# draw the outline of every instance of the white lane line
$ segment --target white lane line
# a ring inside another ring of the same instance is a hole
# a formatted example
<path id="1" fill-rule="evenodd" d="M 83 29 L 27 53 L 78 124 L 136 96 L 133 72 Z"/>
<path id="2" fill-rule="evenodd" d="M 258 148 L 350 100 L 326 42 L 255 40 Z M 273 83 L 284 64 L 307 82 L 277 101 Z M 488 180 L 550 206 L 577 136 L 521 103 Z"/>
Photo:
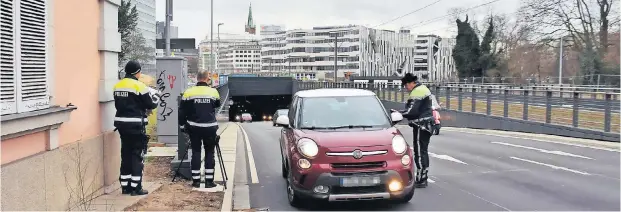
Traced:
<path id="1" fill-rule="evenodd" d="M 428 178 L 427 182 L 428 181 L 430 183 L 435 183 L 435 181 L 431 179 Z"/>
<path id="2" fill-rule="evenodd" d="M 429 156 L 444 160 L 446 160 L 462 164 L 466 165 L 468 164 L 462 161 L 447 155 L 439 155 L 434 153 L 428 152 Z"/>
<path id="3" fill-rule="evenodd" d="M 462 161 L 447 155 L 439 155 L 434 153 L 428 152 L 429 156 L 434 157 L 440 159 L 446 160 L 466 165 L 468 164 Z M 414 148 L 415 147 L 410 147 L 411 150 L 414 151 Z M 414 156 L 414 152 L 412 153 Z M 414 158 L 411 159 L 414 160 Z"/>
<path id="4" fill-rule="evenodd" d="M 526 159 L 524 159 L 516 157 L 509 157 L 513 159 L 531 163 L 539 165 L 546 166 L 553 169 L 562 170 L 571 172 L 584 175 L 592 175 L 590 173 L 575 170 L 564 167 L 557 166 L 539 162 Z"/>
<path id="5" fill-rule="evenodd" d="M 492 142 L 490 143 L 498 144 L 502 145 L 515 147 L 533 150 L 538 151 L 544 153 L 559 155 L 566 156 L 581 158 L 586 159 L 595 160 L 592 158 L 588 157 L 565 152 L 556 150 L 554 151 L 536 148 L 534 147 L 524 146 L 515 144 L 500 142 Z"/>
<path id="6" fill-rule="evenodd" d="M 251 183 L 255 184 L 258 183 L 259 183 L 256 167 L 249 139 L 245 130 L 241 125 L 242 124 L 237 123 L 241 130 L 242 130 L 242 134 L 244 135 L 244 139 L 246 147 L 247 155 L 248 158 L 251 178 Z"/>

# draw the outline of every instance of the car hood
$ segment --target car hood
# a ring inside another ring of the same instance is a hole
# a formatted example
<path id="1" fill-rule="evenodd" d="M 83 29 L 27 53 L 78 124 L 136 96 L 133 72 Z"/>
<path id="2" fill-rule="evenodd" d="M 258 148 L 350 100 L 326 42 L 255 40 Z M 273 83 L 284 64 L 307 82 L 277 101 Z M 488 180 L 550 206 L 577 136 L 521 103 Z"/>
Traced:
<path id="1" fill-rule="evenodd" d="M 383 146 L 392 144 L 392 138 L 396 135 L 402 134 L 394 127 L 384 129 L 369 129 L 365 130 L 357 128 L 358 129 L 340 129 L 336 131 L 332 130 L 299 130 L 299 136 L 309 138 L 315 141 L 319 146 L 328 147 L 360 147 Z"/>

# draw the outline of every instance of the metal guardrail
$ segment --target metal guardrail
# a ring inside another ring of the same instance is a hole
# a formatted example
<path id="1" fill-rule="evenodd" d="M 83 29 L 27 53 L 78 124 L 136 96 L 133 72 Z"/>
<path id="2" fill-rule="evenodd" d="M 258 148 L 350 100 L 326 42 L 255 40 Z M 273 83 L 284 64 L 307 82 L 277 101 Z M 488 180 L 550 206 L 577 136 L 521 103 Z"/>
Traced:
<path id="1" fill-rule="evenodd" d="M 588 129 L 619 134 L 620 128 L 620 108 L 618 102 L 620 93 L 572 91 L 524 89 L 516 89 L 473 87 L 468 88 L 452 86 L 429 86 L 444 109 L 465 112 L 469 112 L 516 119 Z M 298 82 L 299 90 L 326 88 L 354 88 L 372 90 L 381 100 L 400 102 L 405 103 L 409 95 L 405 90 L 397 86 L 384 87 L 373 84 L 324 82 Z"/>

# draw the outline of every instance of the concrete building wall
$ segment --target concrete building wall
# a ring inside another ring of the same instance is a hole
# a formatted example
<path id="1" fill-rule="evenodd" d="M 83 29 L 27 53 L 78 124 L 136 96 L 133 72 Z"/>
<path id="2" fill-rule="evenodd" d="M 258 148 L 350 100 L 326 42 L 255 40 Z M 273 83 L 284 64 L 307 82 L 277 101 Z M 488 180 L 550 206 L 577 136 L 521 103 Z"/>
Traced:
<path id="1" fill-rule="evenodd" d="M 49 74 L 47 78 L 50 92 L 51 107 L 28 112 L 2 115 L 2 155 L 1 178 L 2 184 L 0 209 L 4 211 L 45 210 L 67 210 L 81 203 L 71 194 L 79 190 L 85 195 L 96 196 L 104 192 L 106 187 L 113 188 L 117 185 L 118 172 L 120 161 L 120 148 L 118 134 L 112 131 L 112 120 L 115 110 L 112 95 L 112 87 L 117 81 L 117 55 L 120 50 L 120 37 L 117 24 L 118 8 L 121 0 L 46 0 L 46 32 L 48 36 L 47 61 Z M 87 186 L 81 189 L 78 182 Z M 81 178 L 77 171 L 85 173 Z"/>

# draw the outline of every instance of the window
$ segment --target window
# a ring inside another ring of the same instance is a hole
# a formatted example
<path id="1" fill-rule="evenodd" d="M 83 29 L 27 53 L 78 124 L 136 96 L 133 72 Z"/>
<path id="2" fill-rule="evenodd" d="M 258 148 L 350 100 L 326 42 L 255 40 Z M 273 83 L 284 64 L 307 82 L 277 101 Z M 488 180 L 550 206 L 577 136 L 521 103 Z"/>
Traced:
<path id="1" fill-rule="evenodd" d="M 1 19 L 0 30 L 2 50 L 1 63 L 1 75 L 0 102 L 2 115 L 16 113 L 26 112 L 48 108 L 50 105 L 50 97 L 48 87 L 48 77 L 46 60 L 47 56 L 47 27 L 46 0 L 2 0 L 0 15 Z"/>
<path id="2" fill-rule="evenodd" d="M 299 123 L 301 127 L 315 127 L 319 128 L 347 126 L 352 125 L 356 126 L 359 125 L 377 127 L 383 128 L 390 127 L 390 121 L 380 101 L 374 96 L 341 96 L 337 97 L 327 97 L 305 98 L 302 100 Z M 364 107 L 359 106 L 364 105 Z"/>

